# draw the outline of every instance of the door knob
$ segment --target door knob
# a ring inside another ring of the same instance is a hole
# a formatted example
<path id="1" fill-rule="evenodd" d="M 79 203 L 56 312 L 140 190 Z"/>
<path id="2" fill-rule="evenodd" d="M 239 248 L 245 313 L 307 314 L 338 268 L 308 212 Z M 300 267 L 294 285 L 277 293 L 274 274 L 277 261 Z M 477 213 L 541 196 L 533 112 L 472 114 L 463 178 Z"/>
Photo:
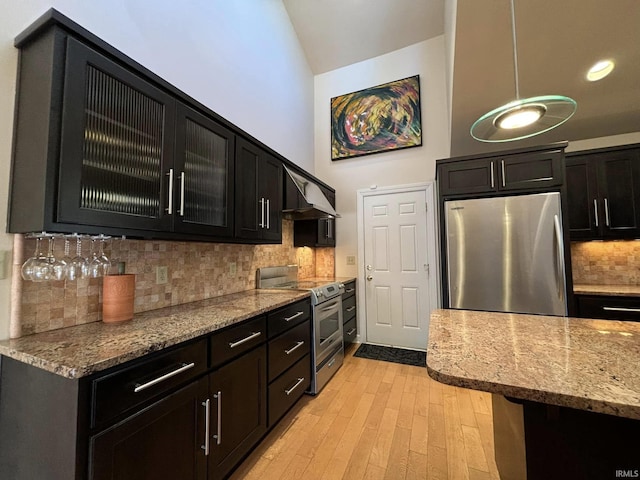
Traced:
<path id="1" fill-rule="evenodd" d="M 369 281 L 372 281 L 373 280 L 373 276 L 369 275 L 365 278 Z"/>

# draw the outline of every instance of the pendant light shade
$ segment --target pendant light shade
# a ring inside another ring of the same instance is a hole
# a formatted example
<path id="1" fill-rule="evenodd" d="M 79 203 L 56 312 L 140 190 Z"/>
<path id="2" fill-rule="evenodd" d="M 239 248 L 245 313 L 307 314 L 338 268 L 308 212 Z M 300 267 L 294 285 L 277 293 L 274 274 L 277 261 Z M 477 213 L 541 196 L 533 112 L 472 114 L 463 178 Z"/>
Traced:
<path id="1" fill-rule="evenodd" d="M 519 93 L 517 47 L 516 38 L 514 0 L 511 0 L 511 20 L 513 45 L 516 100 L 493 110 L 480 117 L 471 127 L 470 133 L 477 140 L 485 142 L 505 142 L 525 139 L 548 131 L 564 123 L 575 113 L 577 106 L 576 102 L 569 97 L 557 95 L 547 95 L 520 99 Z"/>

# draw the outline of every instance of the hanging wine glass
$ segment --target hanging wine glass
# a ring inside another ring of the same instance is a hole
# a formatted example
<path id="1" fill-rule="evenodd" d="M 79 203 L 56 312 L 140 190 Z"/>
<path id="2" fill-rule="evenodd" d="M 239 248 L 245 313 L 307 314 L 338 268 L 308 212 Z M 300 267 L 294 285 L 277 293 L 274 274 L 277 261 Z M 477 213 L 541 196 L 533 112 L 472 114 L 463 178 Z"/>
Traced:
<path id="1" fill-rule="evenodd" d="M 48 272 L 49 280 L 62 280 L 65 278 L 66 270 L 66 263 L 64 260 L 56 258 L 54 253 L 55 249 L 55 240 L 56 236 L 52 235 L 49 239 L 49 249 L 48 253 L 47 258 L 49 264 L 49 268 Z"/>
<path id="2" fill-rule="evenodd" d="M 60 260 L 63 265 L 63 277 L 69 278 L 69 270 L 72 259 L 70 256 L 70 240 L 69 236 L 64 235 L 64 257 Z"/>
<path id="3" fill-rule="evenodd" d="M 35 282 L 40 282 L 48 280 L 51 278 L 49 258 L 49 254 L 45 255 L 41 249 L 38 253 L 38 255 L 33 264 L 32 279 Z M 42 239 L 46 239 L 49 241 L 49 245 L 48 250 L 52 249 L 51 248 L 51 235 L 43 232 L 40 238 Z"/>
<path id="4" fill-rule="evenodd" d="M 80 235 L 75 234 L 72 236 L 76 237 L 76 255 L 67 266 L 67 278 L 72 281 L 81 278 L 85 278 L 88 274 L 88 266 L 87 261 L 82 255 L 82 239 Z"/>
<path id="5" fill-rule="evenodd" d="M 97 256 L 97 258 L 101 265 L 100 268 L 102 277 L 108 275 L 109 271 L 111 267 L 111 263 L 110 259 L 106 256 L 104 252 L 104 248 L 105 244 L 109 237 L 103 236 L 105 235 L 100 235 L 99 244 L 99 250 Z"/>
<path id="6" fill-rule="evenodd" d="M 36 239 L 36 247 L 33 256 L 29 257 L 23 264 L 21 268 L 21 275 L 24 280 L 30 281 L 34 281 L 34 277 L 35 267 L 37 264 L 37 259 L 42 255 L 40 251 L 41 243 L 41 237 L 37 236 Z"/>

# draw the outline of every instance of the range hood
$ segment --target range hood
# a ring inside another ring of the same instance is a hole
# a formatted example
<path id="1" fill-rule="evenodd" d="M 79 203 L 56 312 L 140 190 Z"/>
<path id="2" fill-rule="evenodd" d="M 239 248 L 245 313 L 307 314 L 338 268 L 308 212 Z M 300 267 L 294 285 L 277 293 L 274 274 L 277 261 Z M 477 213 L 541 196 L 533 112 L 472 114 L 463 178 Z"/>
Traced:
<path id="1" fill-rule="evenodd" d="M 340 217 L 331 204 L 318 185 L 312 181 L 294 172 L 285 166 L 287 174 L 305 200 L 308 205 L 295 209 L 287 209 L 283 210 L 285 216 L 294 220 L 328 218 L 333 218 Z"/>

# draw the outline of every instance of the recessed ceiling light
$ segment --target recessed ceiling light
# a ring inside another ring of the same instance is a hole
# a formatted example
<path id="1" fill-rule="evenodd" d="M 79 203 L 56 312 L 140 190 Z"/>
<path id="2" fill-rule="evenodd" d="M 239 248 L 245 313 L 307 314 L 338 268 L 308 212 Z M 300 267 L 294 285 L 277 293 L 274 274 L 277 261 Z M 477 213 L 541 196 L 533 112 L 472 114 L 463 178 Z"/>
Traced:
<path id="1" fill-rule="evenodd" d="M 614 68 L 615 64 L 612 60 L 600 60 L 590 68 L 587 74 L 587 79 L 590 81 L 596 81 L 600 80 L 604 78 L 610 74 Z"/>

